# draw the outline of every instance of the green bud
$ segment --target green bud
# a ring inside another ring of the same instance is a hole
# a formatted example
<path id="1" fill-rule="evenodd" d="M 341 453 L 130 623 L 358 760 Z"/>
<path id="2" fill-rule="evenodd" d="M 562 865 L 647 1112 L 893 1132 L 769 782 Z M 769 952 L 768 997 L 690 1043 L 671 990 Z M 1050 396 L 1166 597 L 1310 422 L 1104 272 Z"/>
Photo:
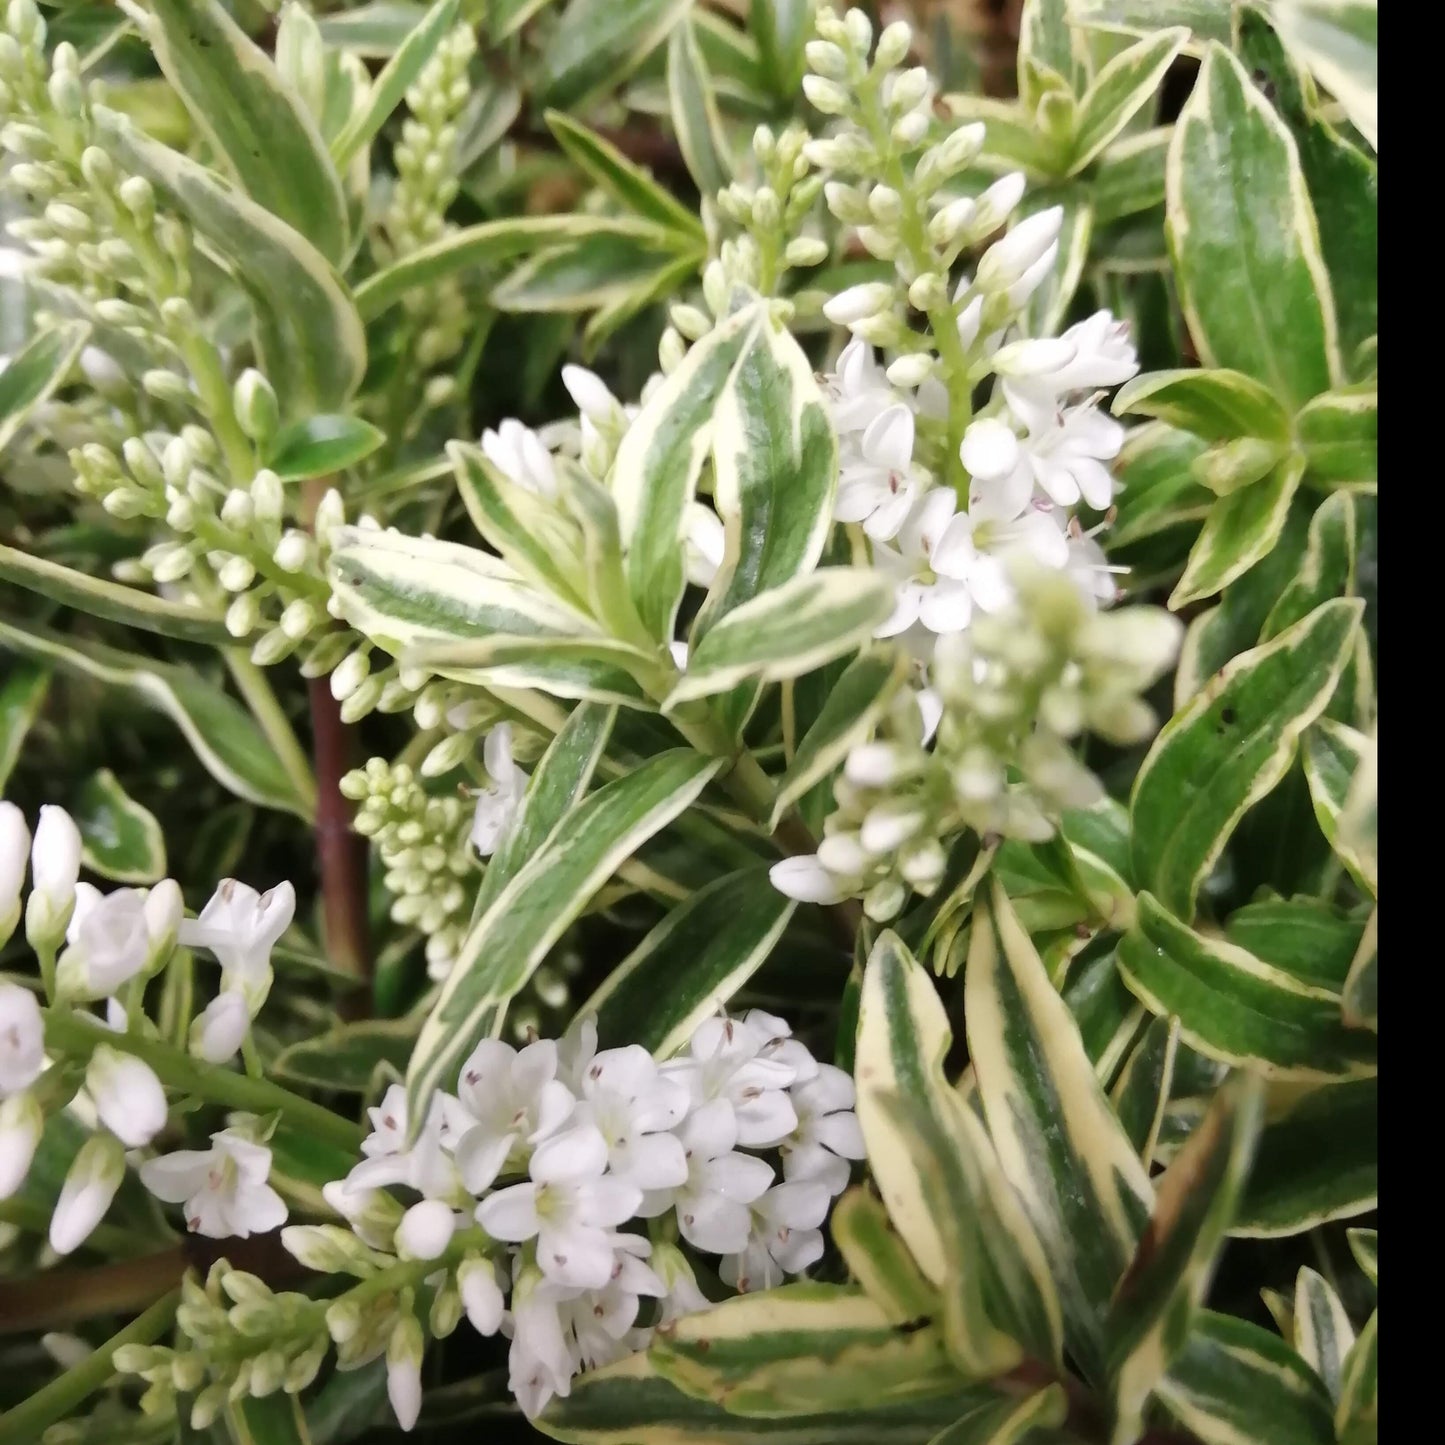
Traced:
<path id="1" fill-rule="evenodd" d="M 193 398 L 188 382 L 176 373 L 162 369 L 152 369 L 143 373 L 141 380 L 143 389 L 154 398 L 172 405 L 187 406 L 192 402 Z"/>
<path id="2" fill-rule="evenodd" d="M 904 21 L 895 21 L 885 27 L 879 36 L 873 59 L 874 67 L 879 70 L 890 70 L 902 63 L 908 54 L 912 43 L 911 27 Z"/>
<path id="3" fill-rule="evenodd" d="M 251 650 L 251 659 L 257 666 L 270 666 L 282 660 L 294 650 L 297 642 L 278 627 L 260 637 Z"/>
<path id="4" fill-rule="evenodd" d="M 148 180 L 140 176 L 132 176 L 123 181 L 117 190 L 121 202 L 141 227 L 149 226 L 155 215 L 155 198 L 153 188 Z"/>
<path id="5" fill-rule="evenodd" d="M 264 375 L 255 369 L 245 369 L 235 383 L 233 397 L 237 418 L 243 430 L 251 440 L 264 444 L 276 434 L 280 424 L 278 401 L 274 390 Z"/>
<path id="6" fill-rule="evenodd" d="M 280 523 L 284 510 L 284 490 L 280 478 L 268 468 L 260 469 L 251 483 L 250 492 L 256 520 L 264 524 Z"/>

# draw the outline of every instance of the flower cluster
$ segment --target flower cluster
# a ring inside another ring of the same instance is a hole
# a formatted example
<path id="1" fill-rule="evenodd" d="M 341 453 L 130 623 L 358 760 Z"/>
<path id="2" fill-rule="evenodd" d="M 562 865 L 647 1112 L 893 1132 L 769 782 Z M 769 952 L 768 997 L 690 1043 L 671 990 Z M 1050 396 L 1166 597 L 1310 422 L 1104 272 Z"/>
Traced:
<path id="1" fill-rule="evenodd" d="M 584 1018 L 560 1043 L 541 1038 L 518 1050 L 498 1040 L 484 1040 L 463 1065 L 456 1094 L 434 1096 L 425 1123 L 410 1144 L 404 1091 L 396 1085 L 371 1113 L 373 1130 L 353 1171 L 324 1190 L 328 1202 L 351 1221 L 363 1246 L 421 1260 L 446 1260 L 465 1313 L 481 1333 L 509 1333 L 511 1388 L 529 1415 L 568 1390 L 575 1372 L 608 1362 L 645 1343 L 644 1298 L 655 1323 L 707 1305 L 677 1238 L 702 1255 L 720 1256 L 720 1278 L 740 1290 L 764 1289 L 808 1268 L 823 1252 L 820 1224 L 863 1151 L 849 1075 L 814 1058 L 780 1018 L 755 1010 L 739 1018 L 711 1018 L 697 1029 L 685 1054 L 659 1064 L 639 1045 L 597 1050 L 596 1023 Z M 304 1258 L 319 1240 L 306 1230 L 290 1230 L 287 1245 Z M 493 1248 L 456 1247 L 474 1219 Z M 395 1186 L 423 1196 L 404 1212 L 385 1191 Z M 397 1349 L 394 1371 L 414 1368 L 413 1352 Z M 647 1235 L 623 1228 L 633 1220 L 647 1220 Z"/>
<path id="2" fill-rule="evenodd" d="M 51 1006 L 67 1012 L 104 1002 L 104 1023 L 116 1040 L 91 1047 L 83 1070 L 46 1062 L 43 1014 L 33 993 L 15 984 L 0 985 L 0 1200 L 15 1194 L 29 1172 L 47 1114 L 72 1104 L 78 1091 L 98 1126 L 69 1166 L 50 1224 L 50 1245 L 59 1254 L 71 1253 L 90 1236 L 109 1208 L 130 1162 L 138 1164 L 142 1182 L 161 1199 L 185 1204 L 188 1228 L 217 1238 L 273 1228 L 286 1216 L 283 1203 L 267 1184 L 271 1158 L 254 1122 L 238 1116 L 231 1127 L 214 1135 L 210 1149 L 150 1158 L 134 1153 L 149 1147 L 169 1121 L 168 1093 L 153 1068 L 125 1046 L 130 1038 L 154 1033 L 140 1006 L 144 984 L 168 967 L 178 947 L 207 949 L 221 965 L 221 989 L 189 1025 L 189 1050 L 208 1064 L 225 1064 L 248 1044 L 250 1025 L 270 990 L 272 948 L 292 920 L 296 896 L 287 882 L 263 895 L 233 879 L 224 879 L 197 919 L 187 919 L 179 886 L 168 878 L 148 889 L 125 887 L 106 893 L 79 879 L 83 841 L 73 820 L 61 807 L 43 806 L 32 838 L 18 807 L 0 801 L 0 943 L 7 939 L 19 919 L 27 856 L 32 886 L 23 910 L 26 936 L 38 959 Z"/>

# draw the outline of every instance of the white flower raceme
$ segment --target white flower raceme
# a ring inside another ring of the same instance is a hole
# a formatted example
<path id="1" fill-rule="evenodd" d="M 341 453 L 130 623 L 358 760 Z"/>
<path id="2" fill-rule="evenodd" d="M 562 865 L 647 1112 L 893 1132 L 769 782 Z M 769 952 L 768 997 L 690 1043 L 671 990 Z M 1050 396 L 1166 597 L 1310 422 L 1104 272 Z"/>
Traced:
<path id="1" fill-rule="evenodd" d="M 85 1075 L 86 1089 L 95 1105 L 100 1122 L 129 1148 L 142 1148 L 165 1126 L 167 1107 L 164 1091 L 154 1071 L 141 1060 L 107 1045 L 100 1045 L 94 1050 Z"/>
<path id="2" fill-rule="evenodd" d="M 482 451 L 495 467 L 516 484 L 549 500 L 557 495 L 557 484 L 554 461 L 546 446 L 537 434 L 515 419 L 504 419 L 496 430 L 486 429 L 481 438 Z"/>
<path id="3" fill-rule="evenodd" d="M 26 871 L 31 839 L 23 814 L 14 803 L 0 799 L 0 947 L 8 940 L 20 916 L 20 898 Z"/>
<path id="4" fill-rule="evenodd" d="M 458 1085 L 458 1098 L 462 1111 L 454 1157 L 466 1190 L 479 1195 L 492 1184 L 514 1150 L 521 1146 L 534 1146 L 555 1132 L 568 1120 L 576 1103 L 570 1090 L 557 1079 L 558 1053 L 556 1042 L 540 1039 L 518 1051 L 500 1040 L 482 1040 L 462 1067 Z"/>
<path id="5" fill-rule="evenodd" d="M 32 889 L 26 908 L 26 932 L 32 944 L 54 946 L 64 933 L 74 901 L 81 860 L 82 845 L 78 828 L 64 809 L 54 805 L 42 805 L 31 848 Z"/>
<path id="6" fill-rule="evenodd" d="M 496 850 L 518 809 L 527 786 L 528 777 L 512 760 L 511 725 L 501 722 L 488 733 L 483 748 L 483 762 L 492 786 L 477 793 L 475 814 L 470 836 L 471 842 L 482 857 L 489 857 Z"/>
<path id="7" fill-rule="evenodd" d="M 0 1099 L 0 1201 L 10 1198 L 19 1188 L 26 1178 L 44 1126 L 44 1116 L 39 1104 L 30 1092 L 19 1092 Z"/>
<path id="8" fill-rule="evenodd" d="M 18 985 L 0 982 L 0 1100 L 25 1090 L 37 1078 L 45 1067 L 44 1030 L 38 1003 L 32 992 Z"/>
<path id="9" fill-rule="evenodd" d="M 140 1168 L 141 1182 L 160 1200 L 183 1205 L 188 1230 L 214 1238 L 246 1237 L 278 1228 L 288 1216 L 284 1200 L 268 1185 L 272 1156 L 271 1151 L 235 1128 L 214 1132 L 210 1149 L 178 1151 L 146 1161 Z"/>
<path id="10" fill-rule="evenodd" d="M 495 1238 L 515 1242 L 537 1239 L 537 1263 L 548 1280 L 563 1287 L 601 1289 L 610 1278 L 615 1264 L 614 1229 L 635 1215 L 642 1200 L 642 1191 L 626 1181 L 603 1175 L 607 1159 L 607 1143 L 596 1128 L 585 1123 L 541 1143 L 531 1157 L 528 1181 L 492 1193 L 477 1207 L 477 1221 Z"/>
<path id="11" fill-rule="evenodd" d="M 52 1215 L 49 1232 L 50 1246 L 60 1255 L 70 1254 L 87 1239 L 106 1213 L 124 1177 L 125 1169 L 124 1147 L 118 1139 L 107 1133 L 96 1133 L 83 1144 L 68 1170 Z"/>
<path id="12" fill-rule="evenodd" d="M 223 880 L 196 920 L 182 921 L 178 936 L 182 946 L 207 948 L 222 965 L 222 991 L 239 991 L 253 1017 L 264 1001 L 272 982 L 271 955 L 274 945 L 290 925 L 295 911 L 295 892 L 290 882 L 284 882 L 264 893 L 234 879 Z"/>

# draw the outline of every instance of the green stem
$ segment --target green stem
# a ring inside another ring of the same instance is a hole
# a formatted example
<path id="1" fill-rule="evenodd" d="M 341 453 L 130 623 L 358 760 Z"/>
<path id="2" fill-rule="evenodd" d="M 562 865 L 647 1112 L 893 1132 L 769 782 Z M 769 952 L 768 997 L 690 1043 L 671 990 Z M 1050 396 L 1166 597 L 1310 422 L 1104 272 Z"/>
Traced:
<path id="1" fill-rule="evenodd" d="M 253 1078 L 201 1062 L 161 1042 L 138 1035 L 118 1035 L 86 1015 L 61 1013 L 53 1009 L 44 1009 L 47 1047 L 72 1056 L 87 1057 L 97 1044 L 106 1043 L 147 1063 L 164 1085 L 214 1103 L 259 1114 L 281 1111 L 293 1124 L 318 1137 L 353 1151 L 358 1148 L 364 1133 L 358 1125 L 263 1078 Z"/>
<path id="2" fill-rule="evenodd" d="M 275 693 L 263 672 L 242 649 L 223 649 L 224 660 L 241 695 L 276 753 L 278 759 L 306 809 L 308 818 L 314 818 L 317 804 L 317 786 L 309 761 Z"/>
<path id="3" fill-rule="evenodd" d="M 162 1298 L 78 1364 L 0 1417 L 0 1445 L 26 1445 L 40 1439 L 46 1428 L 74 1412 L 79 1405 L 107 1383 L 114 1374 L 113 1357 L 124 1344 L 150 1344 L 167 1331 L 173 1322 L 180 1297 L 177 1289 Z"/>

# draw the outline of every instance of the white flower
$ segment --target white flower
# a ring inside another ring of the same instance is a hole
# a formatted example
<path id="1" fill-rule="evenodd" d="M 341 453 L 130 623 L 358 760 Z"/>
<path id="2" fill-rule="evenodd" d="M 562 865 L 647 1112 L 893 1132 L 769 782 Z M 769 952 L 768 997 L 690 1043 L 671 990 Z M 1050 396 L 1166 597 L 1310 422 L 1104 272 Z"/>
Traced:
<path id="1" fill-rule="evenodd" d="M 22 811 L 12 802 L 0 800 L 0 946 L 7 940 L 19 916 L 19 900 L 25 876 L 31 840 Z"/>
<path id="2" fill-rule="evenodd" d="M 584 1072 L 579 1117 L 596 1126 L 607 1146 L 610 1175 L 633 1184 L 643 1191 L 667 1190 L 681 1184 L 688 1175 L 682 1143 L 670 1132 L 686 1115 L 691 1100 L 685 1085 L 662 1074 L 647 1050 L 637 1044 L 598 1053 Z"/>
<path id="3" fill-rule="evenodd" d="M 177 939 L 180 925 L 184 921 L 185 907 L 180 887 L 174 879 L 164 878 L 146 892 L 144 909 L 151 959 L 155 960 L 164 951 L 168 952 Z"/>
<path id="4" fill-rule="evenodd" d="M 615 1228 L 633 1216 L 642 1202 L 642 1191 L 628 1182 L 603 1176 L 607 1155 L 607 1144 L 595 1127 L 582 1126 L 542 1142 L 531 1157 L 529 1181 L 500 1190 L 483 1199 L 475 1212 L 478 1222 L 495 1238 L 514 1243 L 537 1238 L 537 1261 L 545 1276 L 556 1285 L 572 1288 L 599 1289 L 611 1278 L 615 1261 Z"/>
<path id="5" fill-rule="evenodd" d="M 975 284 L 985 292 L 1008 291 L 1011 304 L 1020 305 L 1028 297 L 1016 298 L 1012 288 L 1038 270 L 1036 286 L 1046 273 L 1057 253 L 1057 240 L 1062 226 L 1063 207 L 1054 206 L 1026 217 L 1011 228 L 1005 236 L 985 251 L 976 269 Z"/>
<path id="6" fill-rule="evenodd" d="M 754 1008 L 742 1016 L 742 1024 L 764 1040 L 757 1056 L 759 1060 L 779 1063 L 794 1073 L 790 1091 L 816 1075 L 819 1065 L 805 1045 L 793 1036 L 791 1026 L 782 1017 Z"/>
<path id="7" fill-rule="evenodd" d="M 43 1023 L 36 997 L 29 990 L 12 983 L 0 983 L 0 1098 L 6 1098 L 27 1088 L 43 1071 L 45 1064 Z"/>
<path id="8" fill-rule="evenodd" d="M 407 1148 L 408 1120 L 405 1087 L 397 1083 L 389 1087 L 380 1105 L 368 1110 L 374 1131 L 360 1145 L 365 1158 L 352 1169 L 345 1180 L 346 1190 L 355 1193 L 403 1183 L 430 1198 L 450 1199 L 462 1191 L 458 1171 L 451 1153 L 463 1128 L 470 1122 L 456 1099 L 440 1091 L 432 1096 L 426 1120 L 413 1146 Z"/>
<path id="9" fill-rule="evenodd" d="M 422 1396 L 420 1372 L 424 1349 L 424 1339 L 420 1324 L 411 1312 L 405 1312 L 392 1330 L 387 1344 L 386 1359 L 388 1398 L 402 1431 L 409 1431 L 414 1427 L 419 1414 Z"/>
<path id="10" fill-rule="evenodd" d="M 93 1052 L 85 1073 L 85 1087 L 95 1105 L 100 1122 L 129 1148 L 140 1148 L 150 1143 L 165 1125 L 168 1110 L 164 1091 L 154 1071 L 142 1060 L 106 1045 L 100 1045 Z"/>
<path id="11" fill-rule="evenodd" d="M 845 1071 L 829 1064 L 819 1064 L 816 1076 L 790 1090 L 799 1120 L 798 1129 L 781 1145 L 784 1177 L 788 1182 L 814 1180 L 822 1184 L 831 1196 L 841 1194 L 848 1185 L 850 1172 L 847 1160 L 863 1160 L 866 1152 L 859 1122 L 853 1110 L 856 1098 L 854 1082 Z"/>
<path id="12" fill-rule="evenodd" d="M 104 895 L 91 884 L 82 882 L 75 886 L 73 912 L 66 933 L 68 946 L 59 963 L 59 976 L 62 992 L 78 998 L 102 998 L 111 996 L 144 968 L 152 951 L 143 890 L 122 887 Z"/>
<path id="13" fill-rule="evenodd" d="M 545 498 L 551 499 L 557 495 L 557 484 L 553 459 L 539 436 L 520 422 L 510 418 L 502 421 L 497 430 L 486 429 L 481 438 L 482 451 L 495 467 L 516 484 Z"/>
<path id="14" fill-rule="evenodd" d="M 772 864 L 769 874 L 771 883 L 778 891 L 795 900 L 830 905 L 840 902 L 849 895 L 837 877 L 826 868 L 815 855 L 797 855 Z"/>
<path id="15" fill-rule="evenodd" d="M 887 282 L 866 282 L 848 288 L 832 297 L 823 307 L 824 316 L 835 324 L 849 326 L 881 313 L 891 305 L 893 298 L 893 288 Z"/>
<path id="16" fill-rule="evenodd" d="M 599 428 L 615 424 L 622 415 L 620 405 L 607 386 L 595 372 L 576 364 L 567 364 L 561 368 L 561 379 L 571 398 L 581 414 Z"/>
<path id="17" fill-rule="evenodd" d="M 773 1186 L 750 1206 L 752 1230 L 744 1249 L 727 1255 L 720 1264 L 719 1273 L 722 1279 L 742 1292 L 769 1289 L 781 1283 L 786 1274 L 800 1274 L 823 1255 L 824 1243 L 819 1227 L 827 1214 L 831 1195 L 820 1181 L 794 1181 Z"/>
<path id="18" fill-rule="evenodd" d="M 10 1198 L 25 1180 L 44 1127 L 44 1116 L 39 1104 L 31 1093 L 12 1094 L 0 1101 L 0 1201 Z"/>
<path id="19" fill-rule="evenodd" d="M 716 1254 L 738 1253 L 747 1247 L 751 1218 L 748 1206 L 762 1195 L 773 1181 L 773 1169 L 760 1158 L 734 1151 L 738 1138 L 737 1117 L 726 1100 L 718 1099 L 699 1108 L 689 1115 L 680 1131 L 688 1162 L 688 1178 L 676 1194 L 675 1205 L 679 1229 L 683 1237 L 697 1249 Z"/>
<path id="20" fill-rule="evenodd" d="M 447 1249 L 457 1226 L 456 1215 L 449 1205 L 439 1200 L 423 1200 L 407 1210 L 397 1228 L 395 1236 L 395 1250 L 400 1258 L 429 1260 L 437 1258 Z"/>
<path id="21" fill-rule="evenodd" d="M 559 1310 L 565 1296 L 544 1279 L 530 1273 L 514 1286 L 511 1315 L 512 1345 L 509 1354 L 509 1389 L 528 1418 L 537 1416 L 553 1396 L 566 1397 L 577 1366 L 567 1342 Z"/>
<path id="22" fill-rule="evenodd" d="M 1109 310 L 1101 310 L 1066 330 L 1058 340 L 1072 347 L 1072 355 L 1057 365 L 1038 371 L 1026 381 L 1027 389 L 1057 396 L 1077 391 L 1117 386 L 1135 375 L 1139 369 L 1137 353 L 1131 341 L 1129 323 L 1115 318 Z"/>
<path id="23" fill-rule="evenodd" d="M 1118 575 L 1127 572 L 1127 568 L 1111 565 L 1102 549 L 1090 534 L 1081 531 L 1076 535 L 1069 535 L 1066 572 L 1076 584 L 1087 600 L 1094 603 L 1107 605 L 1117 600 L 1120 594 Z"/>
<path id="24" fill-rule="evenodd" d="M 835 371 L 826 381 L 833 423 L 840 435 L 863 431 L 874 419 L 898 400 L 870 346 L 856 337 L 846 345 L 838 357 Z"/>
<path id="25" fill-rule="evenodd" d="M 905 525 L 897 538 L 897 549 L 875 542 L 874 563 L 897 583 L 897 594 L 893 612 L 875 631 L 874 636 L 884 638 L 902 635 L 920 623 L 928 632 L 940 634 L 964 630 L 971 620 L 974 603 L 967 573 L 973 554 L 955 549 L 942 551 L 940 545 L 954 517 L 958 500 L 951 488 L 939 487 L 926 494 L 916 514 Z"/>
<path id="26" fill-rule="evenodd" d="M 911 463 L 915 429 L 913 411 L 901 402 L 882 410 L 863 431 L 855 447 L 846 448 L 840 466 L 835 519 L 844 523 L 861 522 L 865 533 L 876 540 L 887 540 L 897 535 L 912 507 L 919 487 Z"/>
<path id="27" fill-rule="evenodd" d="M 253 1017 L 264 1001 L 271 985 L 271 950 L 293 920 L 296 898 L 291 882 L 284 882 L 262 894 L 248 885 L 229 878 L 222 881 L 196 920 L 181 923 L 178 939 L 183 946 L 208 948 L 222 966 L 222 991 L 240 991 Z"/>
<path id="28" fill-rule="evenodd" d="M 31 849 L 32 891 L 27 907 L 27 929 L 32 937 L 54 940 L 62 930 L 74 897 L 80 866 L 82 843 L 78 829 L 68 813 L 56 805 L 42 805 Z"/>
<path id="29" fill-rule="evenodd" d="M 482 857 L 489 857 L 499 845 L 519 807 L 527 786 L 528 776 L 512 760 L 510 723 L 500 723 L 487 734 L 483 750 L 484 765 L 491 782 L 491 787 L 476 793 L 476 805 L 470 840 Z"/>
<path id="30" fill-rule="evenodd" d="M 120 1141 L 110 1134 L 98 1133 L 91 1136 L 76 1155 L 67 1173 L 51 1219 L 48 1241 L 58 1255 L 69 1254 L 87 1239 L 107 1211 L 124 1177 L 125 1169 L 124 1149 Z"/>
<path id="31" fill-rule="evenodd" d="M 272 1152 L 233 1128 L 213 1133 L 211 1149 L 180 1151 L 146 1161 L 140 1168 L 140 1178 L 149 1191 L 164 1202 L 183 1203 L 188 1230 L 214 1238 L 246 1237 L 278 1228 L 288 1216 L 284 1201 L 268 1184 Z"/>
<path id="32" fill-rule="evenodd" d="M 188 1047 L 192 1053 L 210 1063 L 219 1064 L 228 1062 L 241 1047 L 250 1024 L 250 1017 L 244 998 L 237 992 L 223 992 L 213 999 L 191 1025 L 188 1038 Z"/>
<path id="33" fill-rule="evenodd" d="M 711 587 L 726 555 L 725 531 L 722 521 L 712 509 L 697 501 L 688 503 L 684 521 L 684 548 L 687 580 L 693 585 L 703 588 Z"/>
<path id="34" fill-rule="evenodd" d="M 403 1213 L 401 1203 L 382 1189 L 352 1188 L 346 1180 L 336 1180 L 323 1185 L 322 1192 L 325 1202 L 348 1222 L 359 1239 L 371 1248 L 391 1251 L 395 1233 Z"/>
<path id="35" fill-rule="evenodd" d="M 557 1131 L 571 1116 L 575 1099 L 566 1086 L 557 1080 L 558 1048 L 552 1040 L 538 1040 L 518 1051 L 500 1040 L 482 1039 L 461 1069 L 457 1093 L 465 1117 L 455 1148 L 456 1165 L 466 1191 L 478 1196 L 489 1188 L 519 1145 L 535 1145 Z"/>
<path id="36" fill-rule="evenodd" d="M 793 1067 L 764 1055 L 770 1036 L 740 1020 L 720 1017 L 705 1020 L 692 1035 L 688 1056 L 664 1063 L 660 1072 L 685 1084 L 696 1106 L 720 1099 L 735 1111 L 737 1142 L 747 1147 L 767 1147 L 777 1144 L 796 1127 L 796 1115 L 785 1091 L 796 1077 Z"/>
<path id="37" fill-rule="evenodd" d="M 662 1281 L 644 1261 L 652 1248 L 647 1240 L 635 1235 L 620 1235 L 613 1277 L 602 1289 L 585 1291 L 559 1305 L 559 1315 L 572 1357 L 582 1369 L 596 1369 L 646 1345 L 650 1332 L 633 1328 L 640 1310 L 641 1296 L 660 1297 L 666 1292 Z"/>
<path id="38" fill-rule="evenodd" d="M 498 1277 L 498 1266 L 491 1259 L 475 1258 L 464 1259 L 457 1272 L 457 1285 L 468 1320 L 479 1334 L 485 1336 L 494 1335 L 501 1326 L 505 1310 L 505 1298 Z"/>
<path id="39" fill-rule="evenodd" d="M 1058 506 L 1069 507 L 1082 500 L 1100 512 L 1108 508 L 1113 498 L 1113 477 L 1104 463 L 1118 456 L 1124 437 L 1124 427 L 1089 402 L 1066 409 L 1059 407 L 1053 397 L 1040 397 L 1028 389 L 1005 381 L 1002 388 L 1011 411 L 1028 428 L 1022 452 L 1037 486 Z"/>

